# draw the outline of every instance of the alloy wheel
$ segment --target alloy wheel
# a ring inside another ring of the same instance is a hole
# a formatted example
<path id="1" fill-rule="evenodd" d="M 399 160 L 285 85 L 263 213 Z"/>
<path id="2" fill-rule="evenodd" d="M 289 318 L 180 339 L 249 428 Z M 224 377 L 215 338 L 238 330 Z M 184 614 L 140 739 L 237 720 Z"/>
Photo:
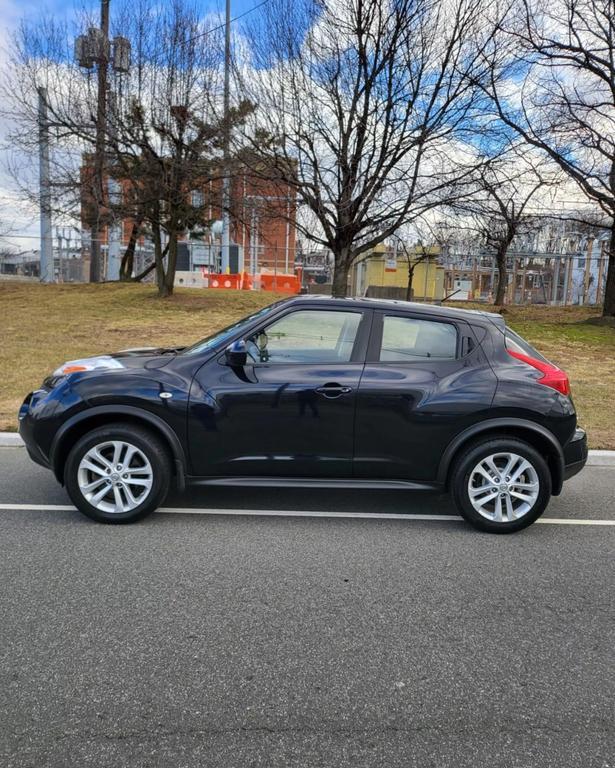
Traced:
<path id="1" fill-rule="evenodd" d="M 511 452 L 502 452 L 493 454 L 481 459 L 470 473 L 468 484 L 469 499 L 474 509 L 482 516 L 491 521 L 501 523 L 511 522 L 521 518 L 531 511 L 539 497 L 540 483 L 536 469 L 526 458 Z"/>
<path id="2" fill-rule="evenodd" d="M 149 460 L 139 448 L 125 441 L 115 440 L 98 444 L 87 450 L 80 461 L 77 474 L 78 486 L 84 498 L 94 507 L 102 512 L 119 514 L 133 510 L 145 501 L 153 488 L 153 471 Z"/>

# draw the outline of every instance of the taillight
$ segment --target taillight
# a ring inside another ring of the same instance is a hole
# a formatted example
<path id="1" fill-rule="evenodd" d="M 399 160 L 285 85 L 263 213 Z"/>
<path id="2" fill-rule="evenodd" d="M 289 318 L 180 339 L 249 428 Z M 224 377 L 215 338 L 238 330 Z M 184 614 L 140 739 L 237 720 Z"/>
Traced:
<path id="1" fill-rule="evenodd" d="M 508 349 L 508 353 L 513 357 L 531 366 L 539 371 L 543 374 L 537 381 L 541 384 L 548 386 L 568 397 L 571 393 L 569 380 L 567 374 L 556 366 L 546 362 L 538 360 L 529 356 L 514 350 Z"/>

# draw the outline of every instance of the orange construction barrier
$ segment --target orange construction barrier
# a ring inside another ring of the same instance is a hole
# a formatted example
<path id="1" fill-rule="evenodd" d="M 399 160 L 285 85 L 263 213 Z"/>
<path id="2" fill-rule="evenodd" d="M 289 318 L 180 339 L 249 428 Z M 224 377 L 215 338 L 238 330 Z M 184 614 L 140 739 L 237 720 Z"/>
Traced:
<path id="1" fill-rule="evenodd" d="M 242 286 L 240 285 L 242 276 L 241 274 L 214 274 L 203 272 L 203 277 L 208 279 L 208 285 L 210 288 L 231 289 L 237 290 Z"/>
<path id="2" fill-rule="evenodd" d="M 299 277 L 293 274 L 260 273 L 254 276 L 246 272 L 233 274 L 214 274 L 202 269 L 202 276 L 208 280 L 208 287 L 218 289 L 249 290 L 262 290 L 294 294 L 299 294 L 301 287 L 301 282 Z"/>
<path id="3" fill-rule="evenodd" d="M 277 292 L 285 292 L 295 294 L 299 293 L 301 287 L 300 282 L 298 277 L 292 274 L 275 274 L 261 273 L 261 289 Z"/>

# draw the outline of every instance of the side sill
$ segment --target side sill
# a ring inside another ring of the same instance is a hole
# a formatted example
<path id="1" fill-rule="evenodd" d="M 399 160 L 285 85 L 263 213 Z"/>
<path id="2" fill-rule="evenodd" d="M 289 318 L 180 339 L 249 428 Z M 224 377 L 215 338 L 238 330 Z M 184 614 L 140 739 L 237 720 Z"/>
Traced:
<path id="1" fill-rule="evenodd" d="M 328 488 L 355 489 L 406 490 L 435 491 L 444 491 L 444 486 L 439 483 L 420 483 L 403 480 L 336 478 L 304 478 L 282 477 L 203 477 L 190 476 L 186 478 L 187 485 L 241 487 Z"/>

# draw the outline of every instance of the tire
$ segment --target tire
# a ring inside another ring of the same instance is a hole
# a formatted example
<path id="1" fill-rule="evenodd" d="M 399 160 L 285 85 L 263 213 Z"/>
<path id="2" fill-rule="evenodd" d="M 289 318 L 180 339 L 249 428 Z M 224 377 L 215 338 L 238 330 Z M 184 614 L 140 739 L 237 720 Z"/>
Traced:
<path id="1" fill-rule="evenodd" d="M 164 502 L 169 489 L 171 477 L 171 461 L 165 446 L 155 434 L 144 428 L 123 423 L 115 423 L 92 430 L 79 439 L 70 452 L 64 468 L 64 480 L 69 496 L 77 508 L 86 516 L 98 522 L 114 524 L 135 522 L 148 515 Z"/>
<path id="2" fill-rule="evenodd" d="M 545 460 L 535 448 L 518 438 L 496 437 L 471 445 L 456 458 L 450 474 L 450 491 L 459 513 L 474 527 L 485 532 L 503 534 L 519 531 L 533 523 L 545 510 L 551 497 L 551 475 Z M 504 471 L 511 466 L 514 456 L 518 457 L 507 475 Z"/>

